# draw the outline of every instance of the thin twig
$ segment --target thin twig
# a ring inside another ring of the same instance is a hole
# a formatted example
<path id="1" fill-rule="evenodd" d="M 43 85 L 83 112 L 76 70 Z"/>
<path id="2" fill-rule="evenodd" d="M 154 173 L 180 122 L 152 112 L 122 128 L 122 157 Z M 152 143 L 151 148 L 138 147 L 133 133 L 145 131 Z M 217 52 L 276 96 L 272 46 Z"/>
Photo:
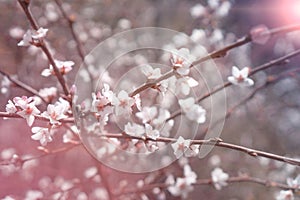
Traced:
<path id="1" fill-rule="evenodd" d="M 41 96 L 40 96 L 39 92 L 30 86 L 23 82 L 16 79 L 15 79 L 5 72 L 1 70 L 0 69 L 0 74 L 1 74 L 7 78 L 13 83 L 17 86 L 30 93 L 33 95 L 40 97 L 43 102 L 48 103 L 49 103 L 48 101 Z"/>
<path id="2" fill-rule="evenodd" d="M 258 184 L 267 187 L 279 188 L 285 190 L 297 191 L 300 189 L 296 187 L 292 187 L 286 184 L 283 184 L 278 182 L 249 176 L 245 174 L 242 174 L 244 175 L 234 177 L 230 177 L 226 182 L 231 184 L 234 183 L 242 183 L 240 182 L 253 183 Z M 163 183 L 156 183 L 154 184 L 146 185 L 142 188 L 132 188 L 122 191 L 122 193 L 115 194 L 115 196 L 121 196 L 135 193 L 136 194 L 145 192 L 150 191 L 155 188 L 165 189 L 169 187 L 170 185 L 171 184 Z M 199 185 L 213 185 L 214 183 L 212 179 L 199 179 L 193 184 L 194 186 Z"/>
<path id="3" fill-rule="evenodd" d="M 48 59 L 50 63 L 53 67 L 54 72 L 59 82 L 63 89 L 65 95 L 68 96 L 69 94 L 69 90 L 64 78 L 57 67 L 53 57 L 51 53 L 50 52 L 49 48 L 45 42 L 41 40 L 39 46 L 43 51 Z M 34 18 L 32 14 L 29 9 L 29 3 L 25 0 L 18 0 L 19 3 L 22 7 L 33 29 L 37 31 L 39 28 L 39 27 Z"/>
<path id="4" fill-rule="evenodd" d="M 223 142 L 223 140 L 219 138 L 210 138 L 212 139 L 204 140 L 190 140 L 192 146 L 193 145 L 205 145 L 216 146 L 234 150 L 237 151 L 243 152 L 251 156 L 256 157 L 263 157 L 283 162 L 293 165 L 300 166 L 300 160 L 298 159 L 291 158 L 274 154 L 254 149 L 234 144 L 225 142 Z M 177 141 L 178 140 L 174 138 L 164 137 L 159 137 L 155 140 L 151 138 L 143 136 L 144 137 L 133 136 L 127 135 L 124 133 L 106 133 L 108 134 L 94 135 L 89 134 L 88 137 L 102 137 L 107 138 L 128 139 L 134 139 L 146 142 L 149 141 L 158 142 L 169 143 L 173 143 Z"/>

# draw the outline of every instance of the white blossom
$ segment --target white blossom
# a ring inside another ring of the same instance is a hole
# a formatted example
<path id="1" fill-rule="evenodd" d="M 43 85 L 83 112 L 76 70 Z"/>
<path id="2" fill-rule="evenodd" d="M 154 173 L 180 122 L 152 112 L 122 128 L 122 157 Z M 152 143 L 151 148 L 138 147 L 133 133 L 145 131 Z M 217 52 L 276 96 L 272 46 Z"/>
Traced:
<path id="1" fill-rule="evenodd" d="M 131 136 L 139 137 L 143 136 L 145 132 L 145 128 L 142 126 L 138 124 L 134 123 L 132 123 L 128 122 L 125 126 L 124 130 L 126 133 L 127 134 Z"/>
<path id="2" fill-rule="evenodd" d="M 11 101 L 9 102 L 6 108 L 11 112 L 16 111 L 16 113 L 25 119 L 29 127 L 30 126 L 33 124 L 36 114 L 37 116 L 40 112 L 36 106 L 35 107 L 35 102 L 34 98 L 30 97 L 28 98 L 25 96 L 21 96 L 23 97 L 15 97 L 13 100 L 15 107 L 13 107 L 13 105 Z M 16 108 L 17 110 L 14 109 Z"/>
<path id="3" fill-rule="evenodd" d="M 39 90 L 39 95 L 48 101 L 51 101 L 53 98 L 57 96 L 57 88 L 55 87 L 51 87 L 47 88 L 44 88 Z"/>
<path id="4" fill-rule="evenodd" d="M 276 196 L 276 200 L 294 200 L 294 196 L 292 191 L 290 190 L 281 190 L 279 194 Z"/>
<path id="5" fill-rule="evenodd" d="M 128 93 L 125 91 L 123 90 L 119 92 L 117 97 L 114 97 L 112 100 L 112 105 L 116 106 L 115 107 L 115 114 L 118 116 L 124 114 L 128 114 L 132 112 L 132 108 L 131 108 L 134 104 L 135 103 L 135 99 L 131 97 L 129 97 Z"/>
<path id="6" fill-rule="evenodd" d="M 13 102 L 12 102 L 10 99 L 6 105 L 6 111 L 9 113 L 16 113 L 17 111 L 17 109 Z"/>
<path id="7" fill-rule="evenodd" d="M 200 105 L 196 104 L 195 103 L 195 99 L 192 97 L 190 97 L 186 99 L 179 100 L 179 104 L 181 108 L 185 114 L 187 118 L 198 123 L 204 123 L 206 119 L 206 112 Z"/>
<path id="8" fill-rule="evenodd" d="M 223 188 L 221 187 L 227 186 L 227 182 L 226 181 L 228 180 L 229 176 L 227 173 L 223 172 L 224 171 L 220 168 L 215 168 L 211 173 L 212 180 L 214 185 L 217 190 L 221 190 Z"/>
<path id="9" fill-rule="evenodd" d="M 206 8 L 202 5 L 199 3 L 197 4 L 190 9 L 190 13 L 193 18 L 197 18 L 203 16 L 206 12 Z"/>
<path id="10" fill-rule="evenodd" d="M 148 65 L 143 65 L 141 68 L 142 73 L 149 79 L 156 79 L 160 77 L 161 76 L 161 72 L 160 68 L 157 68 L 153 69 L 152 66 Z"/>
<path id="11" fill-rule="evenodd" d="M 72 67 L 75 63 L 72 61 L 64 61 L 54 60 L 56 66 L 61 74 L 61 75 L 65 75 L 66 74 L 72 70 Z M 50 65 L 48 69 L 44 69 L 41 73 L 41 75 L 47 77 L 51 75 L 55 75 L 55 73 L 52 65 Z"/>
<path id="12" fill-rule="evenodd" d="M 37 31 L 35 30 L 29 30 L 23 35 L 23 39 L 18 43 L 18 46 L 28 46 L 32 44 L 33 45 L 38 45 L 43 38 L 45 37 L 48 30 L 41 27 Z"/>
<path id="13" fill-rule="evenodd" d="M 156 140 L 160 135 L 158 130 L 154 129 L 153 128 L 150 124 L 145 124 L 145 130 L 146 136 L 152 139 Z"/>
<path id="14" fill-rule="evenodd" d="M 248 77 L 250 70 L 248 67 L 246 67 L 241 70 L 240 70 L 235 66 L 233 66 L 232 69 L 232 76 L 230 76 L 228 77 L 228 81 L 235 85 L 246 86 L 252 86 L 254 83 L 254 81 Z"/>
<path id="15" fill-rule="evenodd" d="M 180 196 L 185 199 L 186 198 L 187 198 L 189 192 L 193 191 L 193 184 L 196 183 L 197 176 L 195 172 L 190 169 L 192 168 L 188 165 L 185 165 L 184 168 L 184 177 L 180 177 L 176 178 L 176 183 L 173 175 L 169 175 L 165 183 L 169 185 L 167 189 L 173 196 Z"/>
<path id="16" fill-rule="evenodd" d="M 63 103 L 58 101 L 54 104 L 49 104 L 47 107 L 47 111 L 43 112 L 42 115 L 44 117 L 50 120 L 50 123 L 54 125 L 61 124 L 60 120 L 67 118 L 68 116 L 64 114 L 68 111 L 69 107 L 69 104 Z"/>
<path id="17" fill-rule="evenodd" d="M 287 183 L 290 187 L 299 188 L 300 190 L 300 173 L 295 179 L 289 178 L 287 179 Z"/>
<path id="18" fill-rule="evenodd" d="M 190 71 L 190 67 L 191 63 L 195 60 L 195 57 L 191 55 L 189 50 L 186 48 L 182 48 L 178 50 L 176 50 L 172 52 L 171 63 L 173 67 L 176 71 L 178 74 L 183 76 L 188 75 Z"/>
<path id="19" fill-rule="evenodd" d="M 32 127 L 31 132 L 32 130 L 33 135 L 30 137 L 34 140 L 39 140 L 41 145 L 44 146 L 49 142 L 53 141 L 52 140 L 51 134 L 48 128 L 38 127 Z"/>
<path id="20" fill-rule="evenodd" d="M 141 119 L 143 123 L 149 122 L 153 120 L 157 114 L 157 107 L 153 106 L 151 107 L 146 106 L 144 107 L 143 107 L 141 111 L 136 113 L 135 115 L 140 119 Z"/>
<path id="21" fill-rule="evenodd" d="M 190 77 L 181 77 L 183 78 L 179 78 L 176 82 L 176 86 L 177 90 L 178 91 L 183 94 L 186 95 L 188 95 L 190 92 L 190 88 L 197 86 L 199 83 L 197 81 Z"/>
<path id="22" fill-rule="evenodd" d="M 190 145 L 190 139 L 186 140 L 181 136 L 180 136 L 175 143 L 171 144 L 172 147 L 174 151 L 174 155 L 175 155 L 177 159 L 180 158 L 189 147 Z"/>

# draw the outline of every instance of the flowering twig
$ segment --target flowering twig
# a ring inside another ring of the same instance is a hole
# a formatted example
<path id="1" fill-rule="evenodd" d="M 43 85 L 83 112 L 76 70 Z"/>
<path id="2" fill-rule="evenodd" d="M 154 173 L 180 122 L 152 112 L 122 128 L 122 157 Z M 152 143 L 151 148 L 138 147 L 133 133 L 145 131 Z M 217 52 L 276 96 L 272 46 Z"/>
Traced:
<path id="1" fill-rule="evenodd" d="M 24 159 L 12 160 L 8 160 L 2 161 L 1 160 L 0 165 L 8 165 L 15 164 L 15 162 L 17 162 L 21 164 L 21 166 L 26 162 L 33 160 L 39 159 L 47 156 L 52 155 L 58 154 L 64 152 L 66 152 L 78 146 L 83 145 L 80 143 L 76 143 L 78 144 L 74 144 L 60 148 L 52 150 L 44 149 L 43 150 L 45 153 L 35 156 Z"/>
<path id="2" fill-rule="evenodd" d="M 292 187 L 286 184 L 281 183 L 264 179 L 253 177 L 250 176 L 246 174 L 241 174 L 243 175 L 232 177 L 231 177 L 225 182 L 230 183 L 239 183 L 244 182 L 249 183 L 253 183 L 265 186 L 265 187 L 280 188 L 280 189 L 296 191 L 300 189 L 296 187 Z M 156 183 L 154 184 L 146 185 L 142 188 L 136 188 L 124 190 L 123 189 L 122 193 L 115 194 L 115 196 L 120 196 L 135 193 L 140 193 L 150 191 L 155 188 L 165 189 L 170 186 L 169 184 L 165 183 Z M 214 183 L 212 179 L 199 179 L 192 185 L 213 185 Z"/>
<path id="3" fill-rule="evenodd" d="M 13 78 L 8 74 L 5 72 L 1 70 L 0 69 L 0 74 L 1 74 L 7 78 L 13 83 L 17 86 L 28 92 L 41 98 L 41 100 L 45 102 L 46 103 L 48 103 L 47 99 L 46 101 L 42 96 L 40 96 L 39 92 L 30 86 L 23 82 Z"/>
<path id="4" fill-rule="evenodd" d="M 190 140 L 190 144 L 193 145 L 206 145 L 222 147 L 246 153 L 247 154 L 254 157 L 263 157 L 283 162 L 293 165 L 300 166 L 300 160 L 298 159 L 291 158 L 274 154 L 254 149 L 234 144 L 231 143 L 223 142 L 223 140 L 219 138 L 210 138 L 212 139 L 202 140 Z M 155 139 L 143 136 L 144 137 L 132 136 L 128 135 L 124 133 L 106 133 L 108 134 L 94 135 L 89 135 L 89 137 L 98 137 L 124 139 L 134 139 L 146 142 L 149 141 L 158 142 L 169 143 L 173 143 L 177 141 L 177 139 L 176 138 L 164 137 L 159 137 Z"/>
<path id="5" fill-rule="evenodd" d="M 50 63 L 53 67 L 54 72 L 63 89 L 65 95 L 68 96 L 69 94 L 69 90 L 64 78 L 60 72 L 48 47 L 46 43 L 42 41 L 40 41 L 39 47 L 41 48 L 47 57 Z M 22 7 L 33 29 L 37 31 L 39 28 L 39 27 L 32 14 L 29 9 L 29 1 L 23 0 L 18 0 L 19 3 Z"/>
<path id="6" fill-rule="evenodd" d="M 92 84 L 93 82 L 93 78 L 91 73 L 87 65 L 84 61 L 85 54 L 80 41 L 78 37 L 75 32 L 74 26 L 75 20 L 75 16 L 73 15 L 68 15 L 64 9 L 61 1 L 59 0 L 55 0 L 55 2 L 57 5 L 63 16 L 67 22 L 71 33 L 74 40 L 76 44 L 77 51 L 81 60 L 83 65 L 86 69 L 91 81 Z"/>
<path id="7" fill-rule="evenodd" d="M 7 118 L 21 118 L 23 117 L 15 113 L 1 112 L 0 113 L 0 117 Z M 58 120 L 59 122 L 66 123 L 74 123 L 74 118 L 68 118 L 64 119 Z M 35 117 L 36 119 L 49 122 L 49 118 L 44 117 L 40 115 L 35 115 Z"/>
<path id="8" fill-rule="evenodd" d="M 257 73 L 273 66 L 278 65 L 283 63 L 290 58 L 291 58 L 300 54 L 300 49 L 289 54 L 278 58 L 270 61 L 254 68 L 251 72 L 250 70 L 249 76 L 251 76 Z M 214 89 L 211 91 L 198 98 L 197 98 L 196 102 L 200 103 L 200 102 L 218 92 L 232 85 L 232 83 L 228 81 L 222 85 L 218 86 Z M 173 113 L 171 115 L 166 121 L 173 119 L 178 116 L 182 113 L 180 109 L 178 110 L 177 110 Z"/>
<path id="9" fill-rule="evenodd" d="M 241 46 L 250 42 L 252 42 L 252 39 L 250 34 L 248 34 L 248 35 L 227 46 L 226 46 L 219 50 L 214 51 L 199 59 L 193 62 L 190 66 L 190 68 L 191 68 L 210 59 L 213 59 L 223 57 L 227 54 L 227 52 L 233 49 Z M 163 75 L 159 78 L 148 83 L 146 83 L 140 86 L 131 93 L 130 96 L 134 96 L 142 91 L 155 86 L 155 85 L 161 81 L 166 79 L 174 75 L 174 71 L 170 71 Z M 293 25 L 289 26 L 285 26 L 277 28 L 271 29 L 269 32 L 270 36 L 283 33 L 295 31 L 300 29 L 300 25 Z M 223 87 L 219 89 L 219 90 L 223 89 Z M 229 86 L 230 85 L 226 85 L 225 87 Z"/>

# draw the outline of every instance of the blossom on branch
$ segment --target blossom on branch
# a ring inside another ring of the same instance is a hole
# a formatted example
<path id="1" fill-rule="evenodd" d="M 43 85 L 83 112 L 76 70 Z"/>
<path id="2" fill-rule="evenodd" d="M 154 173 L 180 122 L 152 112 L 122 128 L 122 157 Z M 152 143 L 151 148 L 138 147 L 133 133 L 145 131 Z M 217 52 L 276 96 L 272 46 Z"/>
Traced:
<path id="1" fill-rule="evenodd" d="M 145 130 L 146 136 L 154 140 L 156 140 L 160 135 L 159 131 L 155 129 L 153 129 L 153 127 L 149 124 L 145 124 Z"/>
<path id="2" fill-rule="evenodd" d="M 171 144 L 172 147 L 174 151 L 174 155 L 175 155 L 177 159 L 181 157 L 189 147 L 191 142 L 188 138 L 188 140 L 186 140 L 181 136 L 180 136 L 175 143 Z"/>
<path id="3" fill-rule="evenodd" d="M 54 60 L 56 66 L 61 74 L 61 75 L 65 75 L 66 74 L 72 70 L 72 67 L 75 63 L 72 61 L 64 61 Z M 52 64 L 51 66 L 50 64 L 49 69 L 44 69 L 41 73 L 41 75 L 47 77 L 51 75 L 55 75 L 55 73 Z"/>
<path id="4" fill-rule="evenodd" d="M 24 96 L 20 97 L 16 97 L 13 99 L 13 103 L 11 100 L 9 100 L 7 105 L 6 106 L 6 111 L 10 113 L 15 113 L 24 118 L 29 126 L 30 126 L 33 124 L 36 114 L 37 116 L 40 112 L 36 106 L 36 103 L 33 97 L 29 97 Z"/>
<path id="5" fill-rule="evenodd" d="M 190 93 L 190 89 L 193 87 L 197 86 L 199 83 L 194 79 L 190 77 L 186 77 L 188 76 L 180 78 L 176 81 L 176 91 L 178 91 L 184 95 L 188 95 Z"/>
<path id="6" fill-rule="evenodd" d="M 138 137 L 139 137 L 143 136 L 145 132 L 145 128 L 142 126 L 138 124 L 134 123 L 132 123 L 128 122 L 125 126 L 124 130 L 126 133 L 127 134 L 131 136 Z"/>
<path id="7" fill-rule="evenodd" d="M 154 119 L 158 112 L 157 111 L 157 107 L 154 106 L 150 107 L 147 106 L 143 107 L 141 111 L 136 113 L 135 115 L 140 119 L 141 119 L 143 123 L 146 123 L 152 121 Z"/>
<path id="8" fill-rule="evenodd" d="M 196 104 L 195 103 L 195 99 L 192 97 L 188 97 L 190 98 L 184 99 L 179 100 L 179 104 L 181 108 L 185 114 L 187 118 L 198 123 L 204 123 L 206 119 L 206 112 L 200 105 Z"/>
<path id="9" fill-rule="evenodd" d="M 46 34 L 48 30 L 41 27 L 37 31 L 35 30 L 29 30 L 23 35 L 23 39 L 18 43 L 18 46 L 28 46 L 33 45 L 38 46 L 43 38 L 45 38 Z"/>
<path id="10" fill-rule="evenodd" d="M 169 185 L 168 190 L 173 196 L 180 196 L 183 198 L 187 198 L 189 192 L 193 191 L 193 184 L 196 183 L 197 175 L 194 171 L 192 171 L 190 166 L 188 164 L 184 165 L 184 177 L 180 177 L 176 178 L 176 183 L 173 175 L 169 175 L 165 183 Z"/>
<path id="11" fill-rule="evenodd" d="M 178 50 L 176 50 L 172 52 L 171 63 L 174 69 L 180 75 L 185 76 L 189 74 L 190 70 L 191 63 L 195 60 L 195 57 L 191 55 L 189 50 L 186 48 L 182 48 Z"/>
<path id="12" fill-rule="evenodd" d="M 228 180 L 229 176 L 227 173 L 223 172 L 224 171 L 220 168 L 215 168 L 211 173 L 212 180 L 214 185 L 217 190 L 221 190 L 223 188 L 221 187 L 227 186 L 227 182 L 226 181 Z"/>
<path id="13" fill-rule="evenodd" d="M 129 97 L 128 93 L 125 91 L 123 90 L 119 92 L 117 98 L 115 95 L 112 100 L 112 105 L 115 106 L 115 114 L 118 116 L 124 114 L 128 114 L 132 112 L 132 106 L 134 105 L 135 101 L 135 99 L 131 97 Z"/>
<path id="14" fill-rule="evenodd" d="M 252 86 L 254 83 L 254 81 L 248 77 L 250 70 L 248 67 L 246 67 L 241 70 L 240 70 L 235 66 L 233 66 L 232 69 L 232 76 L 230 76 L 228 77 L 228 81 L 235 85 L 246 86 Z"/>
<path id="15" fill-rule="evenodd" d="M 281 190 L 279 194 L 276 196 L 276 200 L 294 200 L 294 196 L 292 191 L 290 190 Z"/>
<path id="16" fill-rule="evenodd" d="M 143 65 L 141 68 L 142 73 L 149 79 L 156 79 L 160 77 L 161 75 L 161 70 L 158 68 L 153 69 L 152 66 L 148 65 Z"/>
<path id="17" fill-rule="evenodd" d="M 53 141 L 52 140 L 51 134 L 48 128 L 38 127 L 33 127 L 31 130 L 33 134 L 31 137 L 33 140 L 39 140 L 41 145 L 44 146 L 49 142 Z"/>

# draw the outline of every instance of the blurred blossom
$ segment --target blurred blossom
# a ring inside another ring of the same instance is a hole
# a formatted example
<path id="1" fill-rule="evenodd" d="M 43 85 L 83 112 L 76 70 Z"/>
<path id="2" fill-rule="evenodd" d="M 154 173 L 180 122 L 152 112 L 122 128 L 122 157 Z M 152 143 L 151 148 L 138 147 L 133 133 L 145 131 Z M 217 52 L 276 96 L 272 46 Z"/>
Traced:
<path id="1" fill-rule="evenodd" d="M 85 178 L 89 179 L 90 178 L 94 176 L 98 173 L 98 171 L 97 167 L 93 166 L 94 167 L 90 167 L 85 170 L 84 173 Z"/>
<path id="2" fill-rule="evenodd" d="M 222 41 L 224 37 L 222 31 L 219 29 L 214 29 L 214 30 L 211 35 L 209 39 L 212 44 Z"/>
<path id="3" fill-rule="evenodd" d="M 59 16 L 56 10 L 57 10 L 57 8 L 54 3 L 51 2 L 46 4 L 45 15 L 47 19 L 48 20 L 52 22 L 54 22 L 58 20 Z"/>
<path id="4" fill-rule="evenodd" d="M 127 19 L 123 18 L 118 21 L 118 26 L 122 29 L 130 29 L 132 25 L 130 21 Z"/>
<path id="5" fill-rule="evenodd" d="M 216 155 L 214 155 L 210 157 L 209 162 L 211 165 L 215 167 L 220 165 L 221 164 L 221 160 L 220 156 Z"/>
<path id="6" fill-rule="evenodd" d="M 176 89 L 177 87 L 176 91 L 179 91 L 176 93 L 180 93 L 184 95 L 188 95 L 190 92 L 191 88 L 196 87 L 199 83 L 197 81 L 190 77 L 181 77 L 183 78 L 179 78 L 176 82 Z"/>
<path id="7" fill-rule="evenodd" d="M 201 42 L 199 43 L 203 42 L 204 38 L 205 40 L 206 35 L 204 30 L 202 29 L 194 29 L 192 32 L 191 36 L 190 37 L 193 42 L 196 43 Z"/>
<path id="8" fill-rule="evenodd" d="M 291 187 L 300 189 L 300 173 L 295 179 L 289 178 L 287 180 L 287 184 Z"/>
<path id="9" fill-rule="evenodd" d="M 112 102 L 111 102 L 114 107 L 115 105 L 115 113 L 117 116 L 125 114 L 129 114 L 132 113 L 132 106 L 133 106 L 135 102 L 134 98 L 130 97 L 126 91 L 123 90 L 119 92 L 117 97 L 115 96 L 113 97 Z"/>
<path id="10" fill-rule="evenodd" d="M 42 192 L 38 190 L 28 190 L 26 193 L 25 200 L 38 200 L 43 198 L 44 197 Z"/>
<path id="11" fill-rule="evenodd" d="M 143 123 L 146 123 L 152 121 L 154 119 L 158 112 L 157 113 L 157 108 L 154 106 L 150 107 L 144 106 L 146 107 L 143 107 L 141 111 L 136 113 L 135 115 L 142 120 Z"/>
<path id="12" fill-rule="evenodd" d="M 138 124 L 134 123 L 131 123 L 129 122 L 125 125 L 124 130 L 126 133 L 127 134 L 131 136 L 140 137 L 144 135 L 145 131 L 144 127 Z"/>
<path id="13" fill-rule="evenodd" d="M 52 99 L 56 97 L 57 95 L 57 88 L 55 87 L 52 87 L 48 88 L 44 88 L 39 90 L 39 95 L 45 99 L 49 102 L 53 100 Z"/>
<path id="14" fill-rule="evenodd" d="M 281 190 L 279 194 L 276 196 L 276 200 L 294 200 L 294 196 L 292 191 L 290 190 Z"/>
<path id="15" fill-rule="evenodd" d="M 231 3 L 228 1 L 224 1 L 216 11 L 216 16 L 221 17 L 219 18 L 225 17 L 227 16 L 231 7 Z"/>
<path id="16" fill-rule="evenodd" d="M 206 8 L 202 5 L 199 3 L 197 4 L 190 9 L 190 13 L 193 18 L 198 18 L 203 16 L 206 12 Z"/>
<path id="17" fill-rule="evenodd" d="M 181 108 L 185 114 L 187 118 L 198 123 L 204 123 L 206 119 L 206 111 L 199 105 L 195 103 L 195 99 L 192 97 L 190 97 L 186 99 L 180 99 L 178 102 Z"/>
<path id="18" fill-rule="evenodd" d="M 224 171 L 220 168 L 215 168 L 211 173 L 212 180 L 216 189 L 221 191 L 222 187 L 227 186 L 227 182 L 226 181 L 228 180 L 229 176 L 227 173 L 223 172 Z"/>
<path id="19" fill-rule="evenodd" d="M 22 37 L 24 34 L 24 30 L 20 27 L 14 27 L 9 30 L 9 34 L 12 38 L 17 39 L 23 38 Z"/>
<path id="20" fill-rule="evenodd" d="M 248 78 L 249 72 L 250 72 L 250 68 L 246 67 L 241 70 L 240 70 L 235 66 L 233 66 L 232 69 L 232 76 L 230 76 L 228 77 L 228 81 L 235 85 L 246 86 L 250 86 L 254 85 L 254 81 L 252 79 Z"/>
<path id="21" fill-rule="evenodd" d="M 260 44 L 264 44 L 268 41 L 270 37 L 270 33 L 268 28 L 264 25 L 258 25 L 260 26 L 256 26 L 250 30 L 250 32 L 251 38 L 254 43 Z"/>
<path id="22" fill-rule="evenodd" d="M 220 0 L 208 0 L 207 2 L 209 6 L 213 9 L 215 9 L 219 6 Z"/>

